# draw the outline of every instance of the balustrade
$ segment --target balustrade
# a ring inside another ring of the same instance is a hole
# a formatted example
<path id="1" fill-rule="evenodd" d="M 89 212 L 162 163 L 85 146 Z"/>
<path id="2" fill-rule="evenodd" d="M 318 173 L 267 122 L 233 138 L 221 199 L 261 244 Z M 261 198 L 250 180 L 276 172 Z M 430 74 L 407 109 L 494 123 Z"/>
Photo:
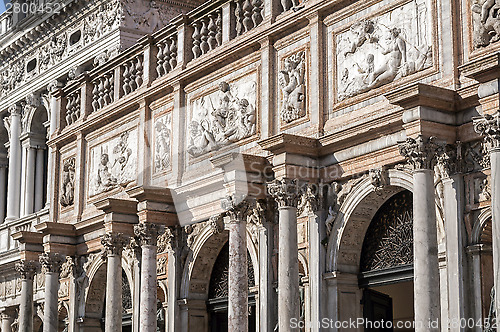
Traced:
<path id="1" fill-rule="evenodd" d="M 65 119 L 66 121 L 66 125 L 70 125 L 77 121 L 80 117 L 81 111 L 81 94 L 79 90 L 78 90 L 73 93 L 69 94 L 67 97 L 66 111 L 66 115 Z"/>
<path id="2" fill-rule="evenodd" d="M 122 74 L 123 82 L 122 88 L 125 96 L 135 91 L 142 86 L 143 82 L 143 60 L 142 55 L 136 55 L 132 60 L 128 61 L 123 65 L 123 69 L 124 69 Z"/>
<path id="3" fill-rule="evenodd" d="M 108 72 L 102 76 L 97 78 L 93 82 L 94 88 L 92 92 L 92 107 L 94 112 L 95 112 L 110 104 L 114 101 L 114 72 Z"/>
<path id="4" fill-rule="evenodd" d="M 193 48 L 192 46 L 193 58 L 195 59 L 222 45 L 222 26 L 221 9 L 219 9 L 214 12 L 192 23 L 194 30 L 192 36 Z"/>
<path id="5" fill-rule="evenodd" d="M 248 31 L 258 26 L 263 20 L 262 14 L 261 13 L 263 9 L 262 7 L 263 3 L 261 0 L 235 0 L 235 7 L 236 29 L 236 35 L 239 36 Z"/>
<path id="6" fill-rule="evenodd" d="M 158 49 L 156 70 L 159 77 L 163 76 L 167 74 L 173 70 L 177 65 L 177 36 L 175 35 L 158 42 L 157 45 Z"/>

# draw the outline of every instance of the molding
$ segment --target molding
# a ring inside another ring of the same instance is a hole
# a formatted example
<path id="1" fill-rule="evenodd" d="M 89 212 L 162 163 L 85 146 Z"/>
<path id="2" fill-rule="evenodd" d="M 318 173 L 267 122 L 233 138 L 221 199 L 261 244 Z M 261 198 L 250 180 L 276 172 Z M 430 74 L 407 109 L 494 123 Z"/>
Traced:
<path id="1" fill-rule="evenodd" d="M 405 109 L 414 108 L 412 107 L 422 106 L 444 111 L 452 112 L 456 111 L 456 103 L 457 95 L 455 91 L 439 87 L 421 83 L 414 83 L 388 93 L 384 94 L 384 96 L 389 102 L 391 104 L 397 105 Z"/>

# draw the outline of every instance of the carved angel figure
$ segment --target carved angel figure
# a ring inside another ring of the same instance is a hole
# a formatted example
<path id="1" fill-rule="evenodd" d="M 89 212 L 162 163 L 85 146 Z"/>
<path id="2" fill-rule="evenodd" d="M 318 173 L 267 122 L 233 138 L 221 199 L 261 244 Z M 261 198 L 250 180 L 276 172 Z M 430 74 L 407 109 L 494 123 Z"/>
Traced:
<path id="1" fill-rule="evenodd" d="M 117 145 L 114 147 L 113 152 L 114 154 L 118 154 L 118 156 L 115 160 L 112 167 L 118 162 L 118 163 L 120 165 L 120 169 L 122 172 L 127 165 L 129 159 L 132 154 L 132 149 L 128 147 L 128 141 L 129 133 L 125 132 L 120 135 L 120 139 Z"/>
<path id="2" fill-rule="evenodd" d="M 170 142 L 171 132 L 168 126 L 169 120 L 160 121 L 162 120 L 157 120 L 155 124 L 156 133 L 155 156 L 155 171 L 159 171 L 164 170 L 168 168 L 170 164 Z"/>
<path id="3" fill-rule="evenodd" d="M 374 22 L 370 20 L 366 20 L 356 24 L 352 25 L 350 28 L 351 31 L 355 36 L 351 42 L 350 46 L 344 54 L 344 56 L 355 53 L 358 48 L 362 46 L 366 42 L 373 43 L 378 42 L 378 38 L 374 34 L 375 29 Z"/>
<path id="4" fill-rule="evenodd" d="M 281 120 L 286 123 L 291 122 L 305 116 L 306 112 L 305 107 L 305 52 L 301 51 L 285 59 L 284 64 L 284 69 L 278 73 L 278 80 L 279 86 L 282 92 L 282 97 L 280 113 Z"/>
<path id="5" fill-rule="evenodd" d="M 74 200 L 74 191 L 75 169 L 75 158 L 70 158 L 64 163 L 63 168 L 61 194 L 60 202 L 63 207 L 69 206 L 73 204 Z"/>

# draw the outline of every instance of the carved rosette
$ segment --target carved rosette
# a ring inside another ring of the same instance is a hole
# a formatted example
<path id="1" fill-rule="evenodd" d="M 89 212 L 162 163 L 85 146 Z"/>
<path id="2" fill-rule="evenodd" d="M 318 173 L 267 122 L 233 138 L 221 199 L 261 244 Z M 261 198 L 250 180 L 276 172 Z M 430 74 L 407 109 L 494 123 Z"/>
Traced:
<path id="1" fill-rule="evenodd" d="M 420 134 L 416 139 L 412 138 L 407 138 L 406 141 L 399 143 L 399 150 L 401 155 L 406 158 L 409 165 L 415 170 L 432 170 L 436 162 L 436 157 L 438 153 L 442 150 L 442 146 L 436 142 L 436 137 L 425 138 Z"/>
<path id="2" fill-rule="evenodd" d="M 488 146 L 490 151 L 500 151 L 500 113 L 498 112 L 493 115 L 486 114 L 480 117 L 473 118 L 473 123 L 474 131 L 480 135 L 484 136 L 484 139 Z"/>
<path id="3" fill-rule="evenodd" d="M 277 201 L 279 208 L 288 207 L 297 207 L 300 196 L 300 188 L 296 179 L 277 179 L 268 183 L 267 186 L 268 193 Z"/>
<path id="4" fill-rule="evenodd" d="M 21 260 L 20 262 L 16 263 L 15 267 L 16 271 L 20 274 L 22 279 L 31 280 L 33 280 L 38 268 L 38 264 L 36 262 L 32 261 Z"/>
<path id="5" fill-rule="evenodd" d="M 134 226 L 134 235 L 138 238 L 141 245 L 153 245 L 153 246 L 157 245 L 157 238 L 161 230 L 160 226 L 153 223 L 145 223 L 140 223 Z"/>
<path id="6" fill-rule="evenodd" d="M 63 258 L 60 254 L 56 253 L 43 253 L 43 254 L 39 256 L 39 261 L 41 265 L 43 273 L 55 273 L 59 274 L 61 272 L 61 268 L 63 263 Z"/>
<path id="7" fill-rule="evenodd" d="M 104 256 L 115 255 L 121 255 L 123 248 L 129 243 L 129 239 L 121 233 L 106 233 L 101 239 L 101 244 L 103 245 L 104 253 L 103 251 Z"/>

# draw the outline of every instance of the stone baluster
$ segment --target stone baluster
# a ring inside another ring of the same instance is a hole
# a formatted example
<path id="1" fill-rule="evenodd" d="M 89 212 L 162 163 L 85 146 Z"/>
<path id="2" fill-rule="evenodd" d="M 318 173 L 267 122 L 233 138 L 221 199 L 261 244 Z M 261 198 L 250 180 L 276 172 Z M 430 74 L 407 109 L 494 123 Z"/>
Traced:
<path id="1" fill-rule="evenodd" d="M 40 147 L 37 147 L 36 152 L 36 157 L 35 180 L 35 185 L 34 208 L 34 212 L 41 210 L 44 206 L 44 196 L 45 192 L 44 179 L 44 149 Z"/>
<path id="2" fill-rule="evenodd" d="M 13 220 L 19 218 L 20 214 L 20 199 L 21 177 L 21 144 L 20 140 L 21 124 L 21 115 L 22 111 L 20 106 L 15 105 L 9 109 L 10 116 L 6 122 L 9 122 L 10 139 L 9 142 L 9 169 L 8 178 L 7 201 L 7 221 Z"/>
<path id="3" fill-rule="evenodd" d="M 247 254 L 246 225 L 246 219 L 248 215 L 249 205 L 248 201 L 240 199 L 233 195 L 226 198 L 220 203 L 222 207 L 229 219 L 229 262 L 228 297 L 229 304 L 228 315 L 228 321 L 229 331 L 240 332 L 248 332 L 248 289 Z"/>
<path id="4" fill-rule="evenodd" d="M 434 176 L 433 168 L 436 160 L 436 155 L 439 149 L 433 138 L 427 139 L 419 135 L 416 139 L 410 138 L 399 144 L 400 152 L 413 168 L 413 208 L 414 266 L 414 302 L 416 327 L 415 332 L 439 331 L 439 329 L 428 324 L 439 324 L 440 314 L 440 302 L 439 298 L 440 290 L 438 255 L 437 234 L 435 207 Z"/>
<path id="5" fill-rule="evenodd" d="M 491 200 L 492 222 L 492 238 L 493 260 L 493 272 L 495 294 L 500 294 L 500 206 L 500 113 L 497 112 L 493 115 L 484 114 L 486 115 L 473 119 L 474 129 L 477 133 L 483 136 L 489 151 L 491 166 Z M 495 307 L 497 315 L 497 322 L 500 311 L 500 296 L 497 295 L 495 301 Z"/>
<path id="6" fill-rule="evenodd" d="M 157 326 L 156 322 L 157 300 L 157 278 L 156 267 L 157 245 L 157 237 L 160 229 L 159 225 L 145 222 L 147 223 L 140 223 L 134 226 L 134 231 L 135 235 L 139 240 L 141 247 L 142 256 L 141 260 L 140 279 L 140 286 L 141 290 L 140 299 L 140 325 L 139 330 L 146 332 L 156 332 Z"/>
<path id="7" fill-rule="evenodd" d="M 107 233 L 102 237 L 101 242 L 104 248 L 104 252 L 106 256 L 107 262 L 106 293 L 105 327 L 105 332 L 122 332 L 122 267 L 121 267 L 122 251 L 128 240 L 123 234 L 117 233 Z"/>
<path id="8" fill-rule="evenodd" d="M 36 262 L 30 261 L 22 260 L 14 266 L 18 272 L 21 276 L 21 296 L 19 314 L 19 332 L 33 332 L 33 319 L 34 313 L 33 290 L 33 283 L 35 274 L 37 270 L 37 266 Z"/>
<path id="9" fill-rule="evenodd" d="M 63 260 L 62 256 L 57 253 L 44 253 L 39 258 L 40 263 L 45 274 L 45 299 L 43 323 L 43 332 L 58 332 L 58 302 L 59 280 L 59 276 Z"/>
<path id="10" fill-rule="evenodd" d="M 298 250 L 297 239 L 297 207 L 299 195 L 299 187 L 296 180 L 286 179 L 282 179 L 268 183 L 268 192 L 278 202 L 279 219 L 278 240 L 279 244 L 278 269 L 278 327 L 279 331 L 291 331 L 290 319 L 299 319 L 299 309 L 300 305 L 299 292 Z"/>

